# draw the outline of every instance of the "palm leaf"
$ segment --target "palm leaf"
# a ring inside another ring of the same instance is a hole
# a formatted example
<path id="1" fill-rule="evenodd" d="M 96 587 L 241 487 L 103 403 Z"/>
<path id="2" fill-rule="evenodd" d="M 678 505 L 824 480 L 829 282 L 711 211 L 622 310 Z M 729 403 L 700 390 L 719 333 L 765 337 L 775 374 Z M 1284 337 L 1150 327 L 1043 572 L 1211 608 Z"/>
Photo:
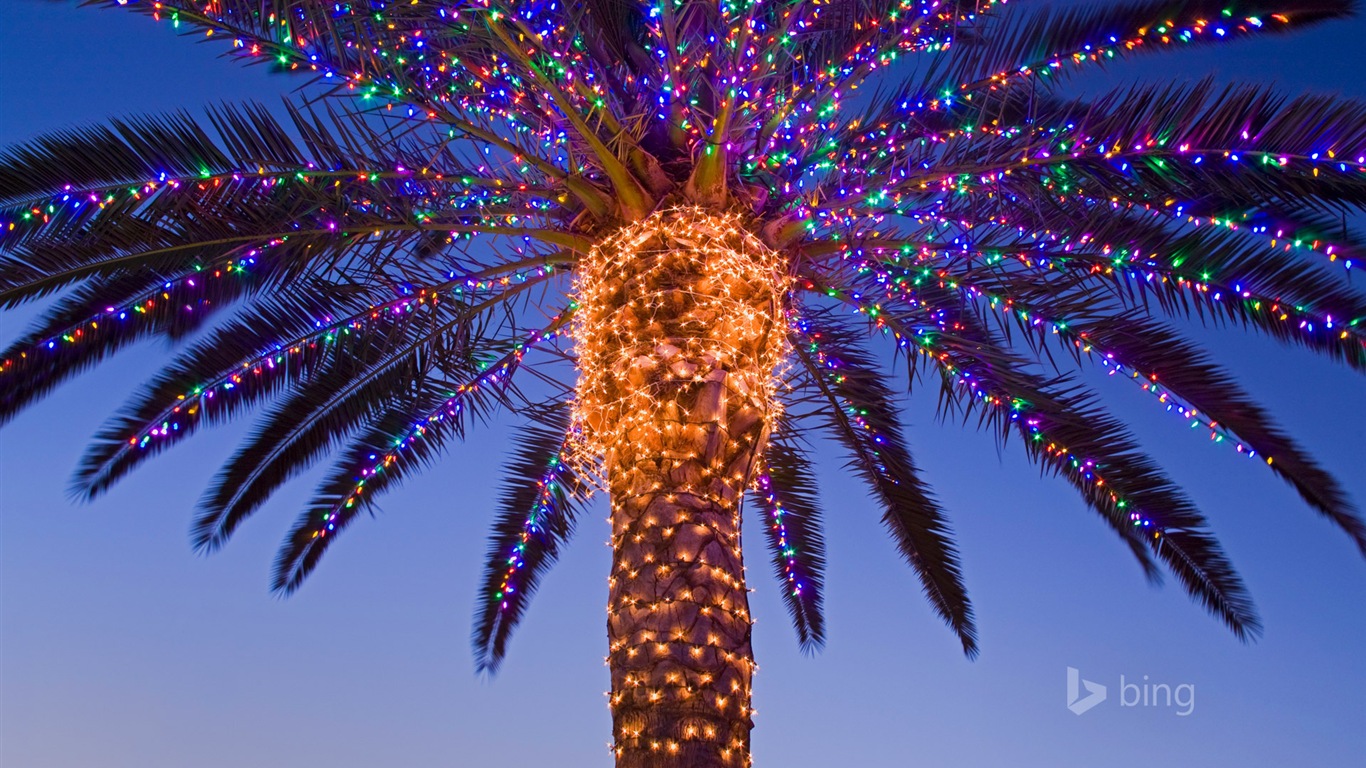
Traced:
<path id="1" fill-rule="evenodd" d="M 193 539 L 197 547 L 212 550 L 222 546 L 241 523 L 267 501 L 277 489 L 357 431 L 382 417 L 397 404 L 406 404 L 413 392 L 425 389 L 423 380 L 431 353 L 429 348 L 419 346 L 397 354 L 389 353 L 372 364 L 348 364 L 339 371 L 327 371 L 295 388 L 273 408 L 251 437 L 243 443 L 218 473 L 199 504 L 199 515 L 194 524 Z"/>
<path id="2" fill-rule="evenodd" d="M 1125 428 L 1096 405 L 1095 397 L 1064 377 L 1049 382 L 1028 371 L 1028 363 L 1009 351 L 950 298 L 935 304 L 937 320 L 956 330 L 935 335 L 932 341 L 922 338 L 910 353 L 924 352 L 942 378 L 941 405 L 966 420 L 976 413 L 980 424 L 996 431 L 1003 438 L 1017 432 L 1028 455 L 1045 471 L 1065 478 L 1136 554 L 1150 580 L 1157 576 L 1145 547 L 1166 564 L 1192 597 L 1221 619 L 1241 639 L 1255 637 L 1262 627 L 1240 578 L 1221 551 L 1201 513 L 1134 442 Z"/>
<path id="3" fill-rule="evenodd" d="M 349 442 L 340 459 L 316 489 L 311 502 L 283 543 L 275 563 L 273 585 L 276 590 L 288 593 L 298 588 L 339 534 L 353 522 L 359 512 L 373 508 L 376 496 L 403 479 L 409 473 L 435 460 L 450 439 L 463 439 L 469 417 L 481 418 L 505 402 L 512 379 L 529 347 L 553 337 L 569 316 L 561 313 L 551 324 L 531 335 L 527 341 L 509 345 L 513 348 L 468 379 L 438 390 L 439 382 L 433 381 L 430 390 L 404 407 L 393 408 L 370 428 Z"/>
<path id="4" fill-rule="evenodd" d="M 567 458 L 571 410 L 563 403 L 531 414 L 533 421 L 523 430 L 505 472 L 499 506 L 490 537 L 482 587 L 476 605 L 472 641 L 478 670 L 493 673 L 504 659 L 511 634 L 522 619 L 539 584 L 573 534 L 581 501 L 586 493 Z"/>
<path id="5" fill-rule="evenodd" d="M 1358 516 L 1340 483 L 1325 471 L 1292 439 L 1283 432 L 1266 412 L 1237 383 L 1227 372 L 1209 360 L 1201 350 L 1160 324 L 1135 318 L 1115 318 L 1076 325 L 1072 328 L 1087 342 L 1110 351 L 1125 365 L 1151 373 L 1147 376 L 1197 409 L 1204 411 L 1219 425 L 1246 443 L 1252 451 L 1266 458 L 1270 468 L 1291 484 L 1308 504 L 1350 535 L 1362 553 L 1366 553 L 1366 526 Z"/>
<path id="6" fill-rule="evenodd" d="M 1050 7 L 999 15 L 975 39 L 967 41 L 962 69 L 956 73 L 959 83 L 973 83 L 998 75 L 1015 75 L 1024 71 L 1044 73 L 1044 83 L 1051 83 L 1069 71 L 1067 67 L 1051 67 L 1051 61 L 1071 65 L 1081 62 L 1107 63 L 1117 57 L 1171 50 L 1178 44 L 1184 49 L 1192 45 L 1218 43 L 1252 34 L 1281 33 L 1300 29 L 1308 25 L 1349 15 L 1357 4 L 1349 0 L 1147 0 L 1142 2 L 1104 3 L 1067 7 Z"/>
<path id="7" fill-rule="evenodd" d="M 793 339 L 797 357 L 805 369 L 810 382 L 830 403 L 824 414 L 828 428 L 850 455 L 850 465 L 870 486 L 883 511 L 883 521 L 901 553 L 913 569 L 937 614 L 954 630 L 969 658 L 977 654 L 976 631 L 954 544 L 943 510 L 921 479 L 905 443 L 891 393 L 882 380 L 871 357 L 861 349 L 855 332 L 839 323 L 833 316 L 809 313 L 800 323 Z"/>
<path id="8" fill-rule="evenodd" d="M 763 532 L 782 599 L 787 608 L 803 650 L 814 651 L 825 645 L 825 626 L 823 608 L 825 549 L 818 495 L 809 455 L 799 445 L 788 420 L 784 419 L 775 429 L 765 455 L 764 470 L 758 477 L 754 494 L 764 517 Z"/>

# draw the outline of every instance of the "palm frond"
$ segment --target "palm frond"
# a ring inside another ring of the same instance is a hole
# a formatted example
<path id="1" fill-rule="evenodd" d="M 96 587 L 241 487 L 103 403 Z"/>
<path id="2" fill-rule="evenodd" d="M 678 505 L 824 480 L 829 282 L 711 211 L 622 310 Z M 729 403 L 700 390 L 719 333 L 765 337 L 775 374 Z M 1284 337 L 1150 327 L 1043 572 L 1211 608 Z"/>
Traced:
<path id="1" fill-rule="evenodd" d="M 323 288 L 298 276 L 298 265 L 311 254 L 283 243 L 279 247 L 198 263 L 168 275 L 154 268 L 122 269 L 91 278 L 61 297 L 32 328 L 0 353 L 0 375 L 8 385 L 0 399 L 0 423 L 52 391 L 56 386 L 132 344 L 147 339 L 161 339 L 169 343 L 182 341 L 243 302 L 250 308 L 260 296 L 294 280 L 304 292 Z"/>
<path id="2" fill-rule="evenodd" d="M 1065 478 L 1129 547 L 1151 580 L 1156 577 L 1152 557 L 1162 560 L 1194 599 L 1220 618 L 1241 640 L 1257 636 L 1262 626 L 1238 574 L 1221 551 L 1204 518 L 1182 491 L 1150 460 L 1129 435 L 1128 430 L 1099 407 L 1095 397 L 1065 377 L 1048 381 L 1029 371 L 1029 364 L 1005 347 L 953 298 L 944 296 L 932 303 L 935 332 L 917 333 L 890 313 L 880 313 L 888 328 L 910 343 L 902 347 L 911 355 L 923 355 L 941 376 L 940 401 L 945 414 L 957 414 L 966 421 L 975 415 L 980 425 L 994 430 L 1003 438 L 1017 432 L 1028 455 L 1045 471 Z"/>
<path id="3" fill-rule="evenodd" d="M 382 350 L 377 359 L 345 360 L 296 387 L 274 407 L 252 435 L 224 465 L 201 500 L 192 536 L 197 547 L 212 550 L 222 546 L 240 523 L 260 507 L 286 481 L 309 468 L 317 459 L 360 429 L 385 415 L 392 406 L 407 405 L 416 393 L 429 389 L 424 380 L 435 357 L 431 341 L 402 345 L 398 351 Z M 455 329 L 451 335 L 466 335 Z"/>
<path id="4" fill-rule="evenodd" d="M 405 477 L 407 473 L 435 460 L 449 439 L 463 439 L 469 417 L 481 418 L 503 402 L 506 391 L 526 352 L 533 346 L 554 337 L 569 317 L 563 312 L 554 321 L 485 366 L 477 374 L 436 394 L 437 390 L 407 407 L 395 408 L 350 443 L 314 493 L 312 500 L 282 545 L 275 564 L 273 585 L 276 590 L 288 593 L 297 589 L 338 535 L 353 522 L 359 512 L 373 508 L 376 496 Z"/>
<path id="5" fill-rule="evenodd" d="M 570 408 L 563 403 L 528 415 L 534 420 L 520 434 L 514 453 L 506 467 L 498 512 L 495 518 L 484 569 L 483 587 L 477 599 L 472 637 L 477 669 L 483 672 L 494 673 L 504 659 L 511 634 L 522 619 L 541 580 L 559 556 L 561 549 L 573 535 L 580 504 L 588 489 L 579 481 L 567 456 L 570 425 Z"/>
<path id="6" fill-rule="evenodd" d="M 850 467 L 868 482 L 883 511 L 883 521 L 901 553 L 917 574 L 924 592 L 938 615 L 954 630 L 969 658 L 978 654 L 976 632 L 956 550 L 944 511 L 920 478 L 904 439 L 891 392 L 882 379 L 873 360 L 861 347 L 857 334 L 832 315 L 809 312 L 796 323 L 793 340 L 797 358 L 806 370 L 809 381 L 830 403 L 824 414 L 829 430 L 850 454 Z"/>
<path id="7" fill-rule="evenodd" d="M 1352 537 L 1359 550 L 1366 554 L 1366 528 L 1339 482 L 1319 466 L 1294 440 L 1284 433 L 1265 410 L 1254 401 L 1227 372 L 1208 359 L 1201 350 L 1161 324 L 1139 318 L 1125 317 L 1078 323 L 1072 329 L 1086 342 L 1111 352 L 1125 365 L 1148 373 L 1147 378 L 1208 415 L 1217 424 L 1246 443 L 1254 455 L 1260 454 L 1271 469 L 1293 486 L 1307 503 Z"/>
<path id="8" fill-rule="evenodd" d="M 777 425 L 765 454 L 763 471 L 758 475 L 754 494 L 764 517 L 764 536 L 782 598 L 796 630 L 800 647 L 808 653 L 820 649 L 825 643 L 824 590 L 825 552 L 822 517 L 809 454 L 804 452 L 786 419 Z"/>
<path id="9" fill-rule="evenodd" d="M 1308 503 L 1346 531 L 1361 548 L 1366 530 L 1339 483 L 1319 467 L 1228 374 L 1191 343 L 1144 313 L 1128 310 L 1111 315 L 1105 297 L 1041 283 L 1001 269 L 989 260 L 979 264 L 950 260 L 933 272 L 898 266 L 895 259 L 877 262 L 889 272 L 876 280 L 892 287 L 908 277 L 913 286 L 930 285 L 935 293 L 955 292 L 960 300 L 959 311 L 973 311 L 978 326 L 996 326 L 1008 339 L 1013 327 L 1037 354 L 1045 352 L 1053 339 L 1058 339 L 1079 366 L 1085 357 L 1139 379 L 1144 389 L 1172 408 L 1177 406 L 1189 421 L 1207 426 L 1213 439 L 1235 438 L 1240 454 L 1260 457 L 1296 488 Z M 888 300 L 899 300 L 898 289 L 888 288 Z"/>
<path id="10" fill-rule="evenodd" d="M 355 302 L 322 292 L 289 290 L 263 297 L 169 361 L 121 411 L 102 428 L 88 449 L 75 476 L 76 488 L 93 498 L 144 461 L 189 437 L 202 427 L 223 422 L 276 395 L 297 380 L 304 379 L 339 358 L 349 358 L 352 348 L 362 348 L 369 333 L 387 333 L 406 315 L 386 312 L 369 319 L 369 303 L 359 302 L 365 313 L 360 315 Z M 354 320 L 329 324 L 325 319 L 341 315 Z"/>
<path id="11" fill-rule="evenodd" d="M 1255 34 L 1280 33 L 1301 29 L 1308 25 L 1349 15 L 1357 8 L 1354 0 L 1150 0 L 1140 2 L 1106 3 L 1067 7 L 1048 7 L 997 14 L 979 36 L 966 42 L 962 68 L 955 72 L 959 83 L 988 84 L 997 88 L 1013 82 L 1027 81 L 1032 76 L 1050 84 L 1073 68 L 1086 63 L 1101 65 L 1135 54 L 1154 53 L 1203 44 L 1219 43 Z"/>

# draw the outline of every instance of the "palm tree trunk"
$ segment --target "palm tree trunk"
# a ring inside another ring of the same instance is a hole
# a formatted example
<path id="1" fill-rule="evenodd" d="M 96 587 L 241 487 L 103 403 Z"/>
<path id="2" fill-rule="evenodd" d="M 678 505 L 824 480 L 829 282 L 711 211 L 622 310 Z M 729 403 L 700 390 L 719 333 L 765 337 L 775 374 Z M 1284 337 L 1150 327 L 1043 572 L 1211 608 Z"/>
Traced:
<path id="1" fill-rule="evenodd" d="M 740 545 L 740 497 L 754 461 L 764 422 L 752 408 L 726 414 L 724 381 L 712 381 L 697 390 L 691 409 L 671 402 L 660 415 L 662 431 L 678 434 L 674 440 L 660 441 L 654 455 L 638 455 L 630 466 L 617 466 L 611 485 L 614 562 L 610 581 L 609 630 L 613 712 L 618 768 L 704 768 L 749 765 L 751 684 L 754 664 L 750 638 L 751 626 Z M 734 441 L 736 433 L 750 435 L 750 441 Z M 724 467 L 724 472 L 706 473 L 707 467 Z"/>
<path id="2" fill-rule="evenodd" d="M 787 283 L 785 261 L 742 227 L 738 217 L 685 208 L 660 212 L 605 239 L 581 263 L 576 292 L 581 308 L 575 329 L 579 374 L 578 417 L 593 450 L 602 452 L 611 499 L 613 560 L 608 611 L 612 707 L 617 768 L 742 768 L 750 763 L 752 655 L 750 618 L 740 544 L 740 504 L 766 443 L 774 408 L 774 373 L 785 352 L 782 314 Z"/>

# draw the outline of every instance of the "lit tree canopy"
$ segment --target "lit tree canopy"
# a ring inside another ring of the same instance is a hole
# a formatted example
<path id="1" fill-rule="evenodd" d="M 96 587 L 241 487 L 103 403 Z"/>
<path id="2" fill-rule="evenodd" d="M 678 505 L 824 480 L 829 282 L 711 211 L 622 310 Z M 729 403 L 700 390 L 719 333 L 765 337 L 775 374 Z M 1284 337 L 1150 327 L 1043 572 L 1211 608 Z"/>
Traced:
<path id="1" fill-rule="evenodd" d="M 539 579 L 570 536 L 588 488 L 611 483 L 642 402 L 660 404 L 665 378 L 705 391 L 710 370 L 762 411 L 751 433 L 732 424 L 732 437 L 750 446 L 738 488 L 764 511 L 766 545 L 802 644 L 822 643 L 822 522 L 807 453 L 812 432 L 839 441 L 934 609 L 974 655 L 978 639 L 947 515 L 920 474 L 899 418 L 890 355 L 906 366 L 911 395 L 937 397 L 942 413 L 1016 441 L 1042 470 L 1065 479 L 1126 544 L 1152 579 L 1165 570 L 1241 638 L 1260 630 L 1251 601 L 1200 512 L 1076 376 L 1094 365 L 1125 379 L 1230 451 L 1264 463 L 1366 551 L 1366 531 L 1342 489 L 1171 319 L 1245 328 L 1366 372 L 1366 297 L 1344 280 L 1366 248 L 1344 217 L 1366 206 L 1366 107 L 1356 102 L 1212 84 L 1140 86 L 1084 100 L 1064 95 L 1071 75 L 1127 57 L 1293 30 L 1352 11 L 1348 0 L 1164 0 L 1061 9 L 987 0 L 544 1 L 103 0 L 230 46 L 231 57 L 303 75 L 310 83 L 279 110 L 246 104 L 54 133 L 6 150 L 0 163 L 0 298 L 5 308 L 56 295 L 40 321 L 0 356 L 0 418 L 10 418 L 73 375 L 140 339 L 167 338 L 182 346 L 95 439 L 76 474 L 77 491 L 91 498 L 185 436 L 264 406 L 258 426 L 205 492 L 193 530 L 196 546 L 215 550 L 286 481 L 326 457 L 333 465 L 281 548 L 274 587 L 294 591 L 340 533 L 388 487 L 426 465 L 492 410 L 509 407 L 527 418 L 497 516 L 473 639 L 481 668 L 496 667 Z M 665 329 L 706 315 L 712 324 L 681 346 Z M 699 297 L 665 317 L 680 294 Z"/>

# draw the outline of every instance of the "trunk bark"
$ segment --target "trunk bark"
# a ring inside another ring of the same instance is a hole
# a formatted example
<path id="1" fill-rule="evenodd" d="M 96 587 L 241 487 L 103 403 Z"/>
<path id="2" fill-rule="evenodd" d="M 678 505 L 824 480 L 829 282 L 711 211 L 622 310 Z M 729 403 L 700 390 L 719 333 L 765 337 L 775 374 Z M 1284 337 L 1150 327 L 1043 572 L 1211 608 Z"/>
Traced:
<path id="1" fill-rule="evenodd" d="M 581 307 L 575 330 L 579 358 L 578 420 L 593 450 L 602 454 L 611 500 L 613 561 L 608 608 L 610 692 L 618 768 L 734 768 L 750 765 L 751 685 L 755 666 L 750 642 L 751 626 L 740 539 L 741 500 L 765 445 L 774 411 L 774 372 L 785 353 L 782 312 L 787 280 L 783 259 L 744 230 L 738 218 L 689 208 L 659 212 L 603 241 L 582 264 L 576 291 Z"/>
<path id="2" fill-rule="evenodd" d="M 618 768 L 743 766 L 749 764 L 753 662 L 750 619 L 740 543 L 740 498 L 752 465 L 763 422 L 753 412 L 726 413 L 724 383 L 716 380 L 701 387 L 692 404 L 669 403 L 659 415 L 658 426 L 678 437 L 656 442 L 657 451 L 642 451 L 627 464 L 619 462 L 611 474 L 613 554 L 608 621 L 614 733 Z M 737 449 L 733 428 L 751 437 Z"/>

